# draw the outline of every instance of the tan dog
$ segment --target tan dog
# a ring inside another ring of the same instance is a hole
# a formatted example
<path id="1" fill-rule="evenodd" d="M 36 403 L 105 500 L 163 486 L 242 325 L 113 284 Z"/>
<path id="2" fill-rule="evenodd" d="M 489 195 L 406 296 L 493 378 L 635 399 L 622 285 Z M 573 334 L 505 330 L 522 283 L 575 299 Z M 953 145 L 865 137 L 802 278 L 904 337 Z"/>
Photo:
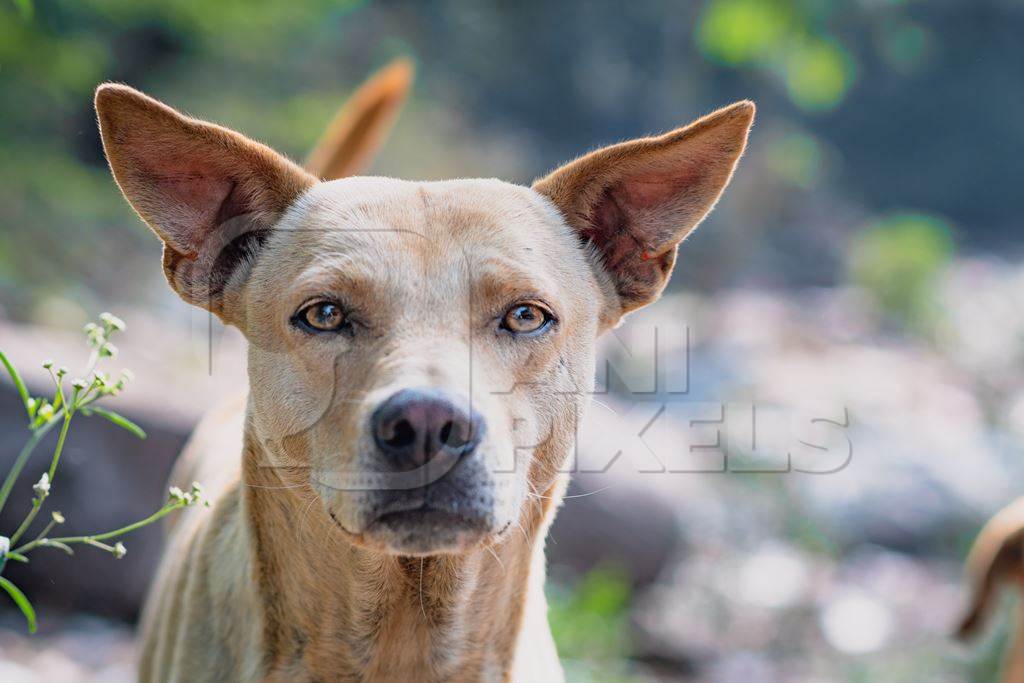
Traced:
<path id="1" fill-rule="evenodd" d="M 972 587 L 972 596 L 966 613 L 956 633 L 959 638 L 966 639 L 976 635 L 990 612 L 1002 586 L 1007 585 L 1024 588 L 1024 497 L 995 514 L 984 527 L 976 539 L 967 561 L 967 575 Z M 1024 602 L 1016 605 L 1016 617 L 1013 634 L 1007 646 L 1003 663 L 1001 678 L 1005 683 L 1018 683 L 1024 680 Z"/>
<path id="2" fill-rule="evenodd" d="M 567 483 L 566 465 L 593 380 L 595 339 L 629 312 L 658 298 L 674 264 L 677 246 L 715 205 L 745 146 L 755 107 L 742 101 L 671 133 L 603 148 L 564 166 L 527 188 L 492 180 L 417 182 L 357 177 L 324 183 L 271 150 L 226 129 L 189 118 L 125 86 L 104 85 L 95 102 L 108 161 L 128 201 L 164 242 L 164 272 L 179 295 L 240 329 L 249 341 L 249 397 L 203 421 L 183 457 L 216 502 L 212 511 L 192 510 L 177 523 L 145 617 L 140 678 L 145 681 L 558 680 L 562 673 L 545 615 L 543 540 Z"/>

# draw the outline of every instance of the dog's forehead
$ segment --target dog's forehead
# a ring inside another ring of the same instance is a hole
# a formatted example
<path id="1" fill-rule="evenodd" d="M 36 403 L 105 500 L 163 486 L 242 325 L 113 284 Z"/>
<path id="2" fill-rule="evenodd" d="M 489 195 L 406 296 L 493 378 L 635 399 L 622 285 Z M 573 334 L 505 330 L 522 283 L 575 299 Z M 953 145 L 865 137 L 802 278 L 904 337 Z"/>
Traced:
<path id="1" fill-rule="evenodd" d="M 407 181 L 385 178 L 356 177 L 322 183 L 313 187 L 295 204 L 281 222 L 281 226 L 298 233 L 289 240 L 292 244 L 350 252 L 366 247 L 375 249 L 385 245 L 389 248 L 433 251 L 430 245 L 459 254 L 493 250 L 512 253 L 535 250 L 548 253 L 575 246 L 575 242 L 555 209 L 532 189 L 496 180 L 478 179 L 426 182 Z"/>
<path id="2" fill-rule="evenodd" d="M 328 289 L 343 282 L 347 291 L 374 292 L 376 298 L 413 307 L 429 298 L 471 290 L 483 297 L 509 295 L 512 289 L 567 301 L 594 296 L 597 286 L 578 238 L 548 201 L 529 188 L 495 180 L 460 180 L 436 182 L 417 182 L 378 178 L 351 178 L 314 185 L 283 217 L 267 242 L 256 267 L 255 280 L 277 291 Z"/>
<path id="3" fill-rule="evenodd" d="M 553 206 L 532 189 L 497 180 L 484 179 L 420 182 L 384 178 L 356 177 L 321 183 L 308 190 L 285 214 L 266 247 L 274 270 L 266 276 L 290 278 L 308 270 L 311 262 L 344 264 L 353 270 L 381 275 L 383 271 L 410 274 L 460 269 L 465 262 L 498 262 L 513 265 L 506 273 L 556 271 L 583 266 L 579 242 Z"/>

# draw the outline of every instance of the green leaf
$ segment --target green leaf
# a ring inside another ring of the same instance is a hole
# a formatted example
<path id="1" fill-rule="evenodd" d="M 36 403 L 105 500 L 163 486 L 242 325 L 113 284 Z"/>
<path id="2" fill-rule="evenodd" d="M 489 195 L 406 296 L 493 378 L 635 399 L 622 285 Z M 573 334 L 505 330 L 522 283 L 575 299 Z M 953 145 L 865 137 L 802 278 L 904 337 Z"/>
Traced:
<path id="1" fill-rule="evenodd" d="M 0 576 L 0 585 L 9 595 L 22 612 L 28 623 L 29 633 L 36 633 L 36 617 L 34 609 L 24 594 L 12 583 L 4 577 Z"/>
<path id="2" fill-rule="evenodd" d="M 130 432 L 141 439 L 145 439 L 147 435 L 143 429 L 127 418 L 119 414 L 100 407 L 91 407 L 82 410 L 87 416 L 94 413 L 103 417 Z"/>
<path id="3" fill-rule="evenodd" d="M 12 551 L 8 551 L 5 557 L 9 559 L 24 563 L 28 563 L 29 561 L 27 557 L 19 553 Z"/>
<path id="4" fill-rule="evenodd" d="M 0 351 L 0 361 L 5 367 L 12 380 L 27 411 L 28 409 L 30 397 L 27 388 L 19 374 L 13 365 L 2 351 Z"/>

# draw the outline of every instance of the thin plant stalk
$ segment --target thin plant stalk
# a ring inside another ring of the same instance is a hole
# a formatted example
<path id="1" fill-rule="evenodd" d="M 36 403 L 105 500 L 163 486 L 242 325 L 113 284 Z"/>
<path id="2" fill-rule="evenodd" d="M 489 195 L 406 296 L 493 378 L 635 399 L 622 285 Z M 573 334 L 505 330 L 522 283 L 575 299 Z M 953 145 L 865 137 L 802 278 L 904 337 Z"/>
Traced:
<path id="1" fill-rule="evenodd" d="M 65 544 L 82 543 L 91 543 L 116 538 L 153 523 L 172 512 L 187 506 L 187 503 L 175 502 L 166 505 L 155 512 L 147 518 L 114 530 L 98 534 L 50 538 L 40 537 L 15 549 L 16 553 L 25 554 L 40 546 L 50 543 L 61 543 Z"/>
<path id="2" fill-rule="evenodd" d="M 33 431 L 31 436 L 23 447 L 0 487 L 0 511 L 2 511 L 7 501 L 11 491 L 27 462 L 32 452 L 45 435 L 58 423 L 56 414 L 53 419 L 37 428 Z"/>

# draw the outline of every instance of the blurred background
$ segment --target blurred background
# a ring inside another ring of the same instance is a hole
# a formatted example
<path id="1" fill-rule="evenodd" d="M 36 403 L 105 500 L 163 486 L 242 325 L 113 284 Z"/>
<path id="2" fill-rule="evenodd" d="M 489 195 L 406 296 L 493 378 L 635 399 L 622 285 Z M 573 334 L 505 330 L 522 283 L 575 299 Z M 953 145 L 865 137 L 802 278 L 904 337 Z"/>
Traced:
<path id="1" fill-rule="evenodd" d="M 114 405 L 151 432 L 141 444 L 107 424 L 77 423 L 55 498 L 73 532 L 113 528 L 158 507 L 172 458 L 203 409 L 236 389 L 245 369 L 240 340 L 176 299 L 162 279 L 159 244 L 124 203 L 104 163 L 90 96 L 104 79 L 125 82 L 195 115 L 228 125 L 301 160 L 347 95 L 372 71 L 396 56 L 410 56 L 418 66 L 415 91 L 371 172 L 413 179 L 489 176 L 525 183 L 581 152 L 610 142 L 669 129 L 737 99 L 754 98 L 760 109 L 748 152 L 723 202 L 683 248 L 668 297 L 604 342 L 599 384 L 606 392 L 592 411 L 605 428 L 641 431 L 651 416 L 639 404 L 721 404 L 785 416 L 800 407 L 843 419 L 852 452 L 846 466 L 828 475 L 778 471 L 779 454 L 754 453 L 737 438 L 719 444 L 732 465 L 723 472 L 639 476 L 630 466 L 578 478 L 549 543 L 553 627 L 571 680 L 824 681 L 991 681 L 1006 626 L 968 648 L 948 638 L 965 598 L 961 562 L 981 523 L 1024 489 L 1024 238 L 1018 209 L 1024 139 L 1024 6 L 1016 0 L 711 0 L 688 2 L 340 2 L 0 0 L 0 343 L 39 392 L 45 387 L 38 363 L 48 355 L 72 367 L 87 355 L 78 330 L 102 310 L 112 310 L 128 322 L 118 360 L 139 378 Z M 40 634 L 28 637 L 19 614 L 0 599 L 0 681 L 131 680 L 132 624 L 160 549 L 158 532 L 127 538 L 128 557 L 41 555 L 18 580 L 40 611 Z M 25 437 L 11 384 L 0 384 L 0 469 L 12 461 Z M 692 432 L 669 423 L 651 437 L 673 449 L 695 445 Z M 656 354 L 665 354 L 662 382 L 642 385 Z M 21 514 L 32 495 L 26 489 L 9 507 Z"/>

